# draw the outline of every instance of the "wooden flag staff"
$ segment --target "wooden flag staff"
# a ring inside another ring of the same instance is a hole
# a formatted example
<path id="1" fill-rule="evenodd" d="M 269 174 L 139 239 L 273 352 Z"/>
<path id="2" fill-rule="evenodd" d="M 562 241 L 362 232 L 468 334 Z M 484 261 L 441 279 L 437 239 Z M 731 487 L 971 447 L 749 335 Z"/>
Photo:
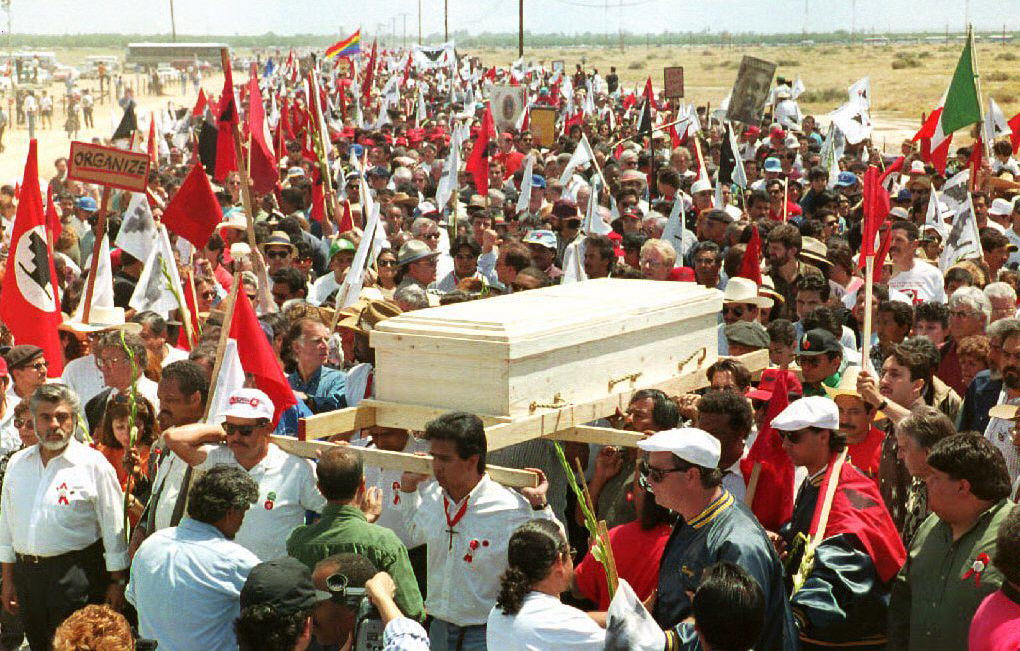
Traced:
<path id="1" fill-rule="evenodd" d="M 94 293 L 95 281 L 102 242 L 106 232 L 108 206 L 111 193 L 111 186 L 104 186 L 97 218 L 95 238 L 86 289 L 83 300 L 82 323 L 90 323 L 90 311 Z"/>

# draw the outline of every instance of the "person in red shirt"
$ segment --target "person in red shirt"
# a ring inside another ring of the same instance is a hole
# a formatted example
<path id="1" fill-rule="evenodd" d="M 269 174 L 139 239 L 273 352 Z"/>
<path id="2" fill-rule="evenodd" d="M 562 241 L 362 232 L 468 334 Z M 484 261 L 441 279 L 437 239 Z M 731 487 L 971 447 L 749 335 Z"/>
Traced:
<path id="1" fill-rule="evenodd" d="M 866 476 L 877 482 L 883 440 L 886 435 L 884 431 L 874 426 L 877 411 L 874 406 L 864 400 L 856 390 L 859 367 L 848 367 L 835 388 L 826 388 L 839 410 L 839 431 L 846 435 L 848 456 L 851 463 Z"/>
<path id="2" fill-rule="evenodd" d="M 504 181 L 508 179 L 522 167 L 524 154 L 516 149 L 513 135 L 509 132 L 505 132 L 500 135 L 498 144 L 499 146 L 499 151 L 493 158 L 501 162 L 503 167 Z"/>
<path id="3" fill-rule="evenodd" d="M 660 559 L 671 532 L 672 515 L 669 510 L 657 504 L 652 495 L 639 486 L 637 466 L 635 468 L 634 478 L 630 491 L 638 516 L 636 520 L 610 529 L 609 537 L 619 576 L 628 582 L 642 601 L 648 598 L 657 586 Z M 572 590 L 575 596 L 584 598 L 594 603 L 597 611 L 604 611 L 608 609 L 610 601 L 606 575 L 602 565 L 589 552 L 575 569 Z"/>
<path id="4" fill-rule="evenodd" d="M 1020 647 L 1020 510 L 1014 508 L 997 531 L 995 551 L 991 559 L 992 565 L 1004 575 L 1000 590 L 987 596 L 978 608 L 970 625 L 968 645 L 969 651 L 1012 651 Z"/>

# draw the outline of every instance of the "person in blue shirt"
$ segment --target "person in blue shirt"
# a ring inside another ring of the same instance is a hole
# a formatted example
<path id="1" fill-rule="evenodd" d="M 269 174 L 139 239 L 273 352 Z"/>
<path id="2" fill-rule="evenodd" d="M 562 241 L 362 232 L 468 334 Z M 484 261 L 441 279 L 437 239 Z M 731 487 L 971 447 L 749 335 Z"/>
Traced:
<path id="1" fill-rule="evenodd" d="M 329 354 L 329 329 L 320 321 L 310 318 L 301 318 L 291 328 L 294 355 L 298 368 L 286 378 L 299 399 L 303 400 L 313 413 L 321 413 L 345 408 L 347 404 L 345 392 L 346 386 L 346 373 L 324 366 Z"/>

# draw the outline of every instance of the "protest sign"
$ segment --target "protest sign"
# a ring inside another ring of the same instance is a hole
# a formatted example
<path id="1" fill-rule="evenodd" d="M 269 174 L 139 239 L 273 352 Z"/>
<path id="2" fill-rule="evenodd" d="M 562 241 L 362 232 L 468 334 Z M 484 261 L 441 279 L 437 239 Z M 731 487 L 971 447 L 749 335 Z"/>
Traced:
<path id="1" fill-rule="evenodd" d="M 777 67 L 775 63 L 744 55 L 732 90 L 731 97 L 726 116 L 727 120 L 757 125 L 761 121 L 764 107 L 768 97 L 774 73 Z"/>
<path id="2" fill-rule="evenodd" d="M 75 141 L 71 143 L 68 165 L 68 178 L 85 183 L 90 183 L 137 192 L 146 192 L 150 160 L 147 154 Z"/>
<path id="3" fill-rule="evenodd" d="M 525 109 L 526 97 L 526 89 L 522 86 L 501 85 L 493 87 L 490 96 L 490 104 L 496 128 L 502 132 L 515 127 L 519 121 Z"/>
<path id="4" fill-rule="evenodd" d="M 684 70 L 683 66 L 672 66 L 670 67 L 665 67 L 663 71 L 664 77 L 664 86 L 665 96 L 669 99 L 678 99 L 684 97 Z"/>
<path id="5" fill-rule="evenodd" d="M 530 128 L 534 143 L 539 146 L 550 147 L 555 143 L 556 137 L 556 130 L 555 125 L 556 121 L 557 109 L 550 107 L 532 107 L 530 114 Z"/>

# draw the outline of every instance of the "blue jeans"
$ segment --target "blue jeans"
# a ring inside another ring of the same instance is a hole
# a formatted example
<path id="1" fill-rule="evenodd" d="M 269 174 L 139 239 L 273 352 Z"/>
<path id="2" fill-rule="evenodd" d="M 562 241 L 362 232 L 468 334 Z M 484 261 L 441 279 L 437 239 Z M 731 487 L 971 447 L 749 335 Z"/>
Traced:
<path id="1" fill-rule="evenodd" d="M 433 619 L 429 629 L 429 638 L 432 651 L 486 651 L 486 625 L 474 625 L 462 627 L 437 619 Z"/>

